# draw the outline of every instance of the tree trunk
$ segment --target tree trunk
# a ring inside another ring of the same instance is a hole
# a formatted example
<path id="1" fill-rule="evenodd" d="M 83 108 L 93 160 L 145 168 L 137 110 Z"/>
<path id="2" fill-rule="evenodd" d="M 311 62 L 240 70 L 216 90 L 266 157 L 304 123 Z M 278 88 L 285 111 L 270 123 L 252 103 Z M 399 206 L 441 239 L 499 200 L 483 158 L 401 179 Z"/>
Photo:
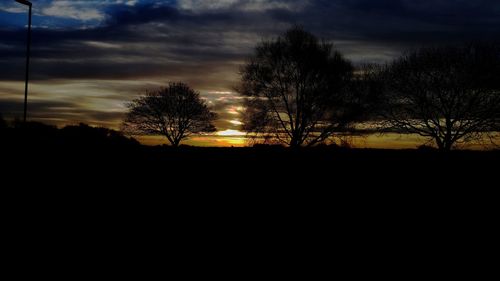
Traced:
<path id="1" fill-rule="evenodd" d="M 451 141 L 452 140 L 446 140 L 444 146 L 444 151 L 448 152 L 452 150 L 453 144 Z"/>
<path id="2" fill-rule="evenodd" d="M 454 144 L 450 141 L 452 140 L 446 140 L 448 139 L 443 140 L 439 138 L 436 138 L 436 144 L 438 147 L 439 151 L 444 152 L 450 152 L 453 145 Z"/>
<path id="3" fill-rule="evenodd" d="M 450 118 L 446 118 L 446 133 L 444 141 L 444 150 L 447 151 L 451 151 L 452 145 L 453 147 L 452 136 L 452 122 Z"/>
<path id="4" fill-rule="evenodd" d="M 445 147 L 443 142 L 439 137 L 435 137 L 435 141 L 439 151 L 445 151 Z"/>
<path id="5" fill-rule="evenodd" d="M 292 148 L 300 148 L 301 144 L 299 142 L 297 138 L 292 138 L 289 145 L 291 149 Z"/>
<path id="6" fill-rule="evenodd" d="M 171 142 L 172 147 L 179 147 L 180 141 L 181 140 L 173 140 L 175 141 Z"/>

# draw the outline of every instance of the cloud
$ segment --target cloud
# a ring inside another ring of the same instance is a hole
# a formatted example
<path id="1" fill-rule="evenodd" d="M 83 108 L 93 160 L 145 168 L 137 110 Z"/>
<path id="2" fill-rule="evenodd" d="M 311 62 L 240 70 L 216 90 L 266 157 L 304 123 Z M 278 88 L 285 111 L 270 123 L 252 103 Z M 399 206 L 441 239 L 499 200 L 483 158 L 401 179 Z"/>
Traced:
<path id="1" fill-rule="evenodd" d="M 58 125 L 73 124 L 82 122 L 97 125 L 101 125 L 118 129 L 126 109 L 126 103 L 147 90 L 160 87 L 161 83 L 151 81 L 92 80 L 51 80 L 34 82 L 30 84 L 28 102 L 28 112 L 31 120 L 42 121 Z M 0 112 L 8 118 L 22 117 L 24 90 L 21 83 L 13 82 L 2 82 L 0 86 Z"/>
<path id="2" fill-rule="evenodd" d="M 253 11 L 263 11 L 276 9 L 299 10 L 308 5 L 310 1 L 306 0 L 299 1 L 295 0 L 224 0 L 215 1 L 193 0 L 179 0 L 178 5 L 180 9 L 201 12 L 220 10 L 230 10 Z"/>
<path id="3" fill-rule="evenodd" d="M 383 62 L 396 56 L 404 49 L 422 45 L 486 39 L 496 37 L 500 31 L 500 2 L 487 0 L 469 1 L 450 0 L 435 1 L 425 0 L 421 1 L 391 0 L 275 1 L 241 0 L 207 1 L 183 0 L 175 4 L 170 1 L 62 1 L 41 2 L 42 12 L 61 16 L 100 21 L 98 25 L 85 28 L 43 29 L 35 28 L 33 35 L 33 79 L 74 78 L 129 79 L 135 77 L 159 77 L 190 80 L 206 90 L 212 82 L 217 91 L 230 88 L 237 78 L 238 65 L 251 53 L 254 45 L 262 39 L 275 36 L 294 24 L 301 24 L 314 33 L 335 43 L 348 57 L 356 62 Z M 21 29 L 1 29 L 0 59 L 5 67 L 0 70 L 0 80 L 13 80 L 22 72 L 23 50 L 25 31 Z"/>
<path id="4" fill-rule="evenodd" d="M 91 47 L 94 47 L 104 49 L 119 49 L 123 47 L 123 46 L 116 44 L 109 43 L 96 41 L 83 41 L 83 43 Z"/>
<path id="5" fill-rule="evenodd" d="M 40 0 L 36 1 L 33 1 L 33 12 L 36 19 L 45 21 L 46 20 L 52 24 L 52 27 L 56 27 L 62 21 L 54 20 L 54 17 L 62 19 L 70 19 L 82 22 L 94 21 L 94 23 L 98 23 L 104 20 L 106 16 L 106 9 L 113 6 L 127 6 L 132 7 L 139 3 L 139 0 Z M 9 13 L 26 13 L 26 8 L 11 0 L 0 3 L 0 10 Z"/>
<path id="6" fill-rule="evenodd" d="M 84 21 L 95 20 L 99 21 L 104 19 L 104 14 L 99 9 L 94 6 L 88 5 L 95 1 L 69 1 L 62 0 L 58 1 L 53 1 L 48 7 L 42 8 L 41 12 L 43 15 L 50 16 L 75 19 Z"/>
<path id="7" fill-rule="evenodd" d="M 22 7 L 18 5 L 17 6 L 13 6 L 1 7 L 0 10 L 9 13 L 26 13 L 26 9 L 25 6 Z"/>
<path id="8" fill-rule="evenodd" d="M 238 82 L 238 68 L 252 52 L 256 43 L 276 36 L 295 24 L 299 24 L 319 36 L 332 42 L 354 62 L 385 62 L 399 55 L 403 50 L 428 44 L 450 44 L 456 42 L 497 38 L 500 33 L 500 2 L 491 0 L 462 1 L 458 0 L 423 0 L 419 1 L 401 0 L 357 0 L 263 1 L 253 0 L 197 1 L 193 0 L 167 1 L 130 1 L 124 0 L 84 1 L 41 1 L 37 5 L 34 25 L 49 25 L 49 29 L 34 28 L 32 51 L 32 87 L 34 102 L 47 102 L 55 100 L 66 103 L 64 107 L 39 107 L 41 117 L 45 114 L 62 122 L 77 120 L 97 123 L 101 120 L 116 127 L 119 122 L 118 115 L 124 112 L 123 103 L 138 95 L 143 89 L 158 87 L 170 81 L 183 81 L 200 91 L 221 117 L 217 124 L 222 130 L 237 130 L 239 126 L 237 114 L 233 114 L 241 102 L 232 89 Z M 20 16 L 13 13 L 20 7 L 2 2 L 0 8 L 6 15 L 1 18 L 0 42 L 0 101 L 11 102 L 22 96 L 22 81 L 24 77 L 25 18 L 19 19 L 19 26 L 8 24 Z M 69 26 L 66 19 L 73 20 Z"/>

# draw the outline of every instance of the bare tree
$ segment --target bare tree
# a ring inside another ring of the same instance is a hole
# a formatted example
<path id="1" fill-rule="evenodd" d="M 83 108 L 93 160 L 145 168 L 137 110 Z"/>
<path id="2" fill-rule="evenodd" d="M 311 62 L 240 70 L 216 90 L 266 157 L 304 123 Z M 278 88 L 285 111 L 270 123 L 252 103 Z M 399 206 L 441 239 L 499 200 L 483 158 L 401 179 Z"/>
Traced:
<path id="1" fill-rule="evenodd" d="M 250 136 L 261 138 L 268 142 L 281 143 L 292 147 L 311 146 L 325 141 L 332 137 L 336 132 L 345 131 L 352 123 L 358 112 L 352 107 L 354 99 L 346 89 L 352 78 L 353 72 L 353 66 L 339 52 L 335 51 L 332 44 L 320 41 L 313 35 L 298 27 L 294 27 L 281 36 L 274 40 L 261 43 L 255 48 L 255 53 L 242 68 L 240 72 L 242 82 L 238 91 L 246 97 L 243 129 L 248 132 Z"/>
<path id="2" fill-rule="evenodd" d="M 494 130 L 500 115 L 500 48 L 494 45 L 478 44 L 472 44 L 467 46 L 451 47 L 423 48 L 403 56 L 385 67 L 380 76 L 386 83 L 384 117 L 387 121 L 387 128 L 404 133 L 416 134 L 433 140 L 440 150 L 448 151 L 458 144 L 482 140 Z"/>
<path id="3" fill-rule="evenodd" d="M 348 89 L 351 99 L 351 105 L 355 105 L 359 112 L 358 117 L 362 123 L 373 121 L 380 121 L 380 111 L 384 104 L 384 92 L 386 88 L 386 84 L 381 78 L 382 69 L 384 69 L 382 65 L 376 64 L 362 64 L 355 69 L 355 73 Z"/>
<path id="4" fill-rule="evenodd" d="M 216 119 L 216 114 L 211 112 L 205 102 L 201 99 L 199 94 L 184 83 L 171 83 L 168 87 L 155 91 L 148 92 L 144 95 L 134 100 L 128 104 L 129 111 L 124 121 L 123 128 L 127 133 L 135 134 L 162 135 L 166 137 L 172 146 L 178 146 L 180 142 L 194 134 L 209 132 L 214 132 L 215 128 L 212 122 Z"/>

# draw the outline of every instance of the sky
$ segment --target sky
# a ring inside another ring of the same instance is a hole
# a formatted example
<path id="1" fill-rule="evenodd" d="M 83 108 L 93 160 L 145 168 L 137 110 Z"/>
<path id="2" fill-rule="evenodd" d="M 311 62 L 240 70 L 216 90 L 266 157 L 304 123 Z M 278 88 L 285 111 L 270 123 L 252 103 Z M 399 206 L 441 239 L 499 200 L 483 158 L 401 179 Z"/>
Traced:
<path id="1" fill-rule="evenodd" d="M 278 36 L 292 26 L 298 24 L 320 37 L 335 44 L 354 64 L 388 62 L 406 50 L 426 45 L 445 44 L 498 38 L 500 34 L 500 0 L 243 0 L 100 0 L 33 0 L 33 32 L 29 114 L 29 119 L 57 125 L 84 123 L 118 129 L 126 109 L 125 104 L 148 90 L 164 86 L 169 82 L 185 82 L 198 91 L 220 117 L 216 124 L 219 131 L 213 136 L 193 138 L 190 144 L 205 145 L 244 145 L 244 138 L 240 126 L 241 98 L 233 91 L 238 82 L 238 70 L 258 42 Z M 23 104 L 27 9 L 13 0 L 0 0 L 0 111 L 5 117 L 22 116 Z M 143 138 L 144 142 L 153 144 L 165 141 L 158 138 Z"/>

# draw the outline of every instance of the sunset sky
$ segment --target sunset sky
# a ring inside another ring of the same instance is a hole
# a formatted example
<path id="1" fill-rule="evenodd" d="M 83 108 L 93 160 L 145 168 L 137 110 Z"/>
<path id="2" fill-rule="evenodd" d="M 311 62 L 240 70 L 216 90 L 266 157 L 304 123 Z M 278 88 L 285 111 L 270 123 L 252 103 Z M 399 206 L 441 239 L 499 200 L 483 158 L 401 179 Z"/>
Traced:
<path id="1" fill-rule="evenodd" d="M 194 138 L 190 143 L 201 145 L 242 145 L 244 133 L 240 132 L 241 99 L 232 89 L 238 84 L 238 68 L 252 52 L 253 47 L 262 40 L 277 36 L 293 25 L 298 24 L 320 37 L 333 42 L 350 59 L 356 64 L 388 61 L 410 48 L 432 44 L 447 44 L 475 40 L 500 38 L 500 1 L 496 0 L 221 0 L 204 0 L 107 0 L 97 1 L 33 0 L 33 34 L 29 114 L 29 119 L 58 125 L 73 124 L 81 122 L 118 129 L 125 111 L 125 103 L 147 90 L 164 86 L 169 82 L 183 81 L 199 91 L 221 118 L 215 123 L 219 131 L 214 136 Z M 0 113 L 9 118 L 22 116 L 23 104 L 27 9 L 13 0 L 0 0 Z M 374 146 L 410 145 L 411 140 L 400 142 L 390 138 L 374 140 L 364 140 Z M 156 143 L 163 141 L 157 138 L 148 138 L 143 142 Z"/>

